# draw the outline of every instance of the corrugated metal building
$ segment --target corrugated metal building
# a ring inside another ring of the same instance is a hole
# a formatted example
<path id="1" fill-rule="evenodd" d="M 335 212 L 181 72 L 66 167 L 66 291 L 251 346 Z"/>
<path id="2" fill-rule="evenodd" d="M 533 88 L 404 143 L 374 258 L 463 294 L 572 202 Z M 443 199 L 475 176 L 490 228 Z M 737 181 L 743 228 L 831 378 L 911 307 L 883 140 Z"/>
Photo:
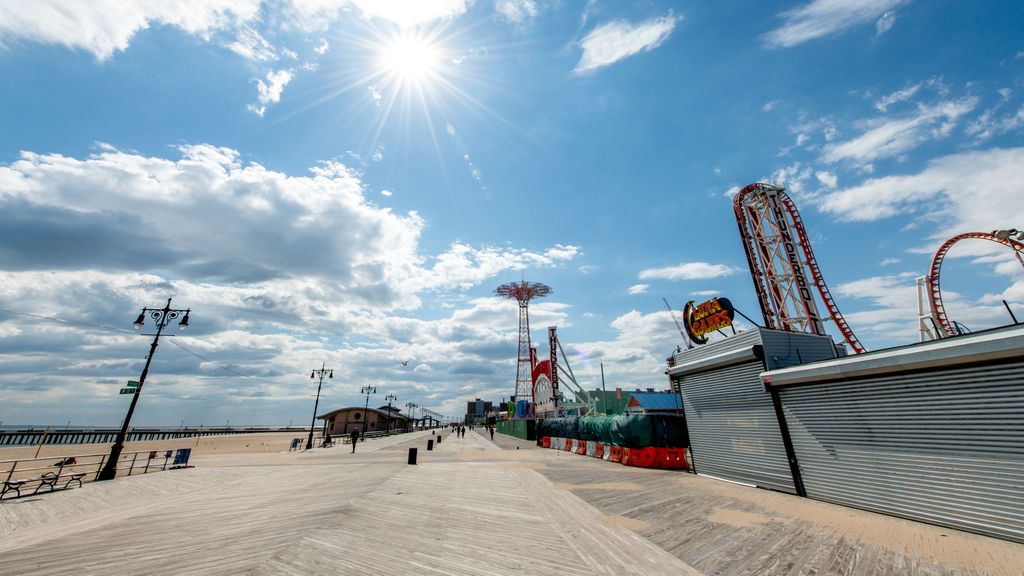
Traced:
<path id="1" fill-rule="evenodd" d="M 768 372 L 762 376 L 780 400 L 803 484 L 809 497 L 1012 540 L 1024 543 L 1024 326 L 1016 326 Z"/>
<path id="2" fill-rule="evenodd" d="M 831 337 L 756 328 L 706 345 L 679 352 L 669 359 L 668 373 L 674 389 L 681 391 L 694 468 L 698 473 L 782 491 L 801 494 L 799 471 L 785 432 L 785 423 L 780 420 L 778 398 L 766 390 L 760 378 L 761 371 L 817 360 L 836 358 L 838 354 Z"/>

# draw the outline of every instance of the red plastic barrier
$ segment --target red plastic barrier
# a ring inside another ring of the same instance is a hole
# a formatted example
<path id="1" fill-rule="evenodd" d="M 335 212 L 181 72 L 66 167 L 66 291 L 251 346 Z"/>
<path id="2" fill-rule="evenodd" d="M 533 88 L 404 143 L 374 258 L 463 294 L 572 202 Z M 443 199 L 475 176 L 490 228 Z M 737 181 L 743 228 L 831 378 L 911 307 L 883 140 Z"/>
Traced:
<path id="1" fill-rule="evenodd" d="M 566 438 L 565 441 L 564 451 L 571 452 L 575 449 L 574 448 L 575 440 L 570 438 Z"/>
<path id="2" fill-rule="evenodd" d="M 595 447 L 595 452 L 594 457 L 599 459 L 603 459 L 605 450 L 605 446 L 601 443 L 597 443 Z"/>
<path id="3" fill-rule="evenodd" d="M 629 455 L 624 463 L 631 466 L 650 468 L 655 467 L 656 459 L 656 452 L 657 448 L 651 447 L 644 448 L 633 448 L 629 449 Z"/>
<path id="4" fill-rule="evenodd" d="M 656 448 L 656 467 L 664 469 L 688 469 L 685 448 Z"/>
<path id="5" fill-rule="evenodd" d="M 542 438 L 542 447 L 545 448 L 550 448 L 551 444 L 551 438 L 548 436 L 546 436 Z"/>
<path id="6" fill-rule="evenodd" d="M 577 444 L 575 452 L 580 455 L 586 455 L 587 447 L 587 441 L 581 440 L 577 440 L 576 444 Z"/>
<path id="7" fill-rule="evenodd" d="M 621 450 L 621 458 L 620 463 L 624 465 L 629 465 L 631 449 L 623 447 Z"/>
<path id="8" fill-rule="evenodd" d="M 611 452 L 609 460 L 612 462 L 621 462 L 622 456 L 622 448 L 618 446 L 611 446 Z"/>

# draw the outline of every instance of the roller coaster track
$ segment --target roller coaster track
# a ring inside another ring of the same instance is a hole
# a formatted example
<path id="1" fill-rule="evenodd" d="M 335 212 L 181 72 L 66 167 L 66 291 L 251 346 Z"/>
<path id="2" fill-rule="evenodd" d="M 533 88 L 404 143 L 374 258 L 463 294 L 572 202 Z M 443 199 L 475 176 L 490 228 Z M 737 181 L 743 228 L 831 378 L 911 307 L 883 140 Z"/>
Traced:
<path id="1" fill-rule="evenodd" d="M 990 233 L 978 232 L 970 232 L 957 235 L 949 239 L 939 247 L 932 260 L 928 278 L 929 292 L 933 317 L 938 325 L 945 334 L 941 336 L 957 336 L 959 332 L 947 316 L 942 300 L 940 287 L 941 273 L 941 267 L 947 253 L 957 242 L 967 239 L 978 239 L 990 241 L 1010 247 L 1014 252 L 1017 259 L 1024 267 L 1024 257 L 1022 253 L 1024 249 L 1024 244 L 1011 239 L 1001 239 Z"/>
<path id="2" fill-rule="evenodd" d="M 807 284 L 808 273 L 829 314 L 852 351 L 858 354 L 866 351 L 841 313 L 825 281 L 813 252 L 803 221 L 795 204 L 782 188 L 757 182 L 746 187 L 734 197 L 734 211 L 766 326 L 770 328 L 825 334 L 816 304 Z"/>

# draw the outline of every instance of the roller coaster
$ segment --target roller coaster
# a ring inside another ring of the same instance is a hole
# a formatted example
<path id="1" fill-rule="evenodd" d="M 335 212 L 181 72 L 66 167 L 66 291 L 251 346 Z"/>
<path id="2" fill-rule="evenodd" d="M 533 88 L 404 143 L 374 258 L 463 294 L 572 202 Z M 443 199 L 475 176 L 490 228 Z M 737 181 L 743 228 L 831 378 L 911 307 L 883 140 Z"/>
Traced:
<path id="1" fill-rule="evenodd" d="M 795 204 L 783 188 L 764 183 L 755 183 L 745 187 L 734 197 L 733 208 L 766 328 L 825 335 L 823 320 L 832 319 L 851 350 L 858 354 L 866 351 L 843 316 L 829 290 L 814 255 L 803 221 Z M 815 288 L 830 315 L 826 318 L 821 318 L 813 292 Z"/>
<path id="2" fill-rule="evenodd" d="M 919 328 L 921 340 L 936 339 L 959 335 L 962 331 L 960 325 L 949 318 L 942 300 L 941 289 L 941 269 L 947 254 L 954 245 L 963 240 L 972 239 L 986 240 L 1009 247 L 1020 264 L 1024 267 L 1024 242 L 1024 232 L 1013 229 L 990 232 L 969 232 L 954 236 L 943 243 L 933 257 L 928 275 L 918 279 L 919 315 Z M 926 287 L 927 305 L 922 295 Z"/>

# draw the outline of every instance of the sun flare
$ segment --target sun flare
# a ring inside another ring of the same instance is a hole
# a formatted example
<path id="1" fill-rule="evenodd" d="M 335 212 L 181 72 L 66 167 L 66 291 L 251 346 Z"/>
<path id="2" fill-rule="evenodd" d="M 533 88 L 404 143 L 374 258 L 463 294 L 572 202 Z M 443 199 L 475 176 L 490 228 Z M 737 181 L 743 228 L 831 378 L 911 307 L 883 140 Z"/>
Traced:
<path id="1" fill-rule="evenodd" d="M 441 60 L 439 48 L 430 42 L 418 37 L 399 37 L 383 49 L 381 53 L 381 64 L 386 74 L 393 76 L 402 81 L 411 82 L 420 82 L 437 73 Z"/>

